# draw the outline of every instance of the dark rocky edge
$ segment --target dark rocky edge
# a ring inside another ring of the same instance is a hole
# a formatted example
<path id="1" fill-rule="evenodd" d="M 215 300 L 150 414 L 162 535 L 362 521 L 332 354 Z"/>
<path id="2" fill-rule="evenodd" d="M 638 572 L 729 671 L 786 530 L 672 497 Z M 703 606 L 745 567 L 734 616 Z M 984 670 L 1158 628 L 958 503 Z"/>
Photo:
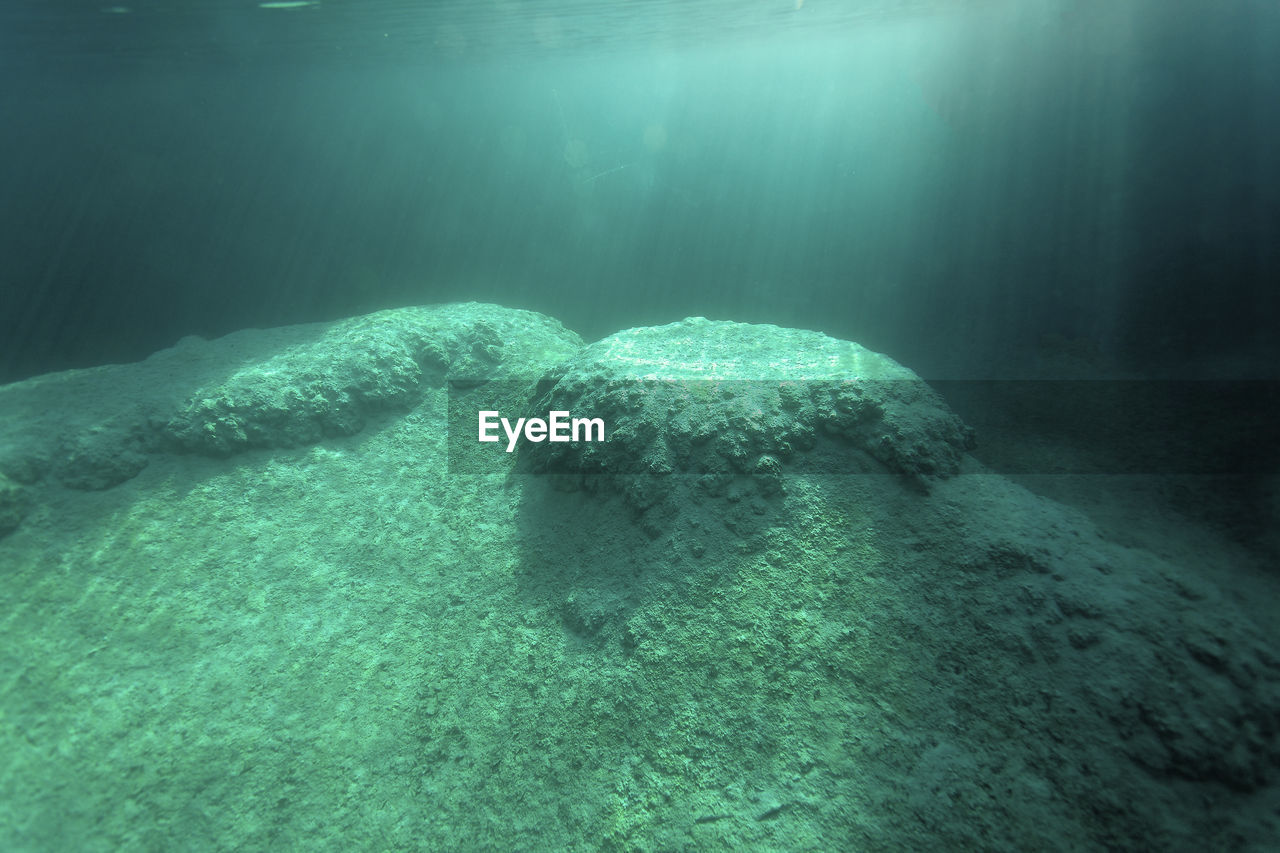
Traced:
<path id="1" fill-rule="evenodd" d="M 12 481 L 0 472 L 0 538 L 15 530 L 21 522 L 27 510 L 27 496 L 23 487 L 19 484 Z"/>
<path id="2" fill-rule="evenodd" d="M 725 494 L 744 478 L 752 492 L 766 496 L 779 492 L 785 471 L 829 473 L 894 473 L 926 489 L 930 480 L 955 475 L 974 435 L 923 380 L 893 360 L 854 344 L 809 331 L 693 318 L 669 325 L 626 330 L 590 345 L 544 377 L 534 412 L 562 410 L 577 416 L 602 417 L 609 433 L 607 443 L 526 443 L 522 449 L 521 470 L 554 475 L 568 488 L 605 486 L 620 491 L 641 511 L 665 498 L 675 475 L 693 475 L 705 491 Z"/>

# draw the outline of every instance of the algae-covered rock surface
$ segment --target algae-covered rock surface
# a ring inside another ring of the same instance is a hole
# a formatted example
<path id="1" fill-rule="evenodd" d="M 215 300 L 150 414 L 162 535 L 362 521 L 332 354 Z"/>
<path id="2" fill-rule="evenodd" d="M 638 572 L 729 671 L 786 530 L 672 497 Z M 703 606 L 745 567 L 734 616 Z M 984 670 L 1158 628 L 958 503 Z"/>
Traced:
<path id="1" fill-rule="evenodd" d="M 625 330 L 588 346 L 544 377 L 535 409 L 591 413 L 610 426 L 609 441 L 525 444 L 524 462 L 529 471 L 581 477 L 584 485 L 612 484 L 641 509 L 668 498 L 680 480 L 693 474 L 705 491 L 725 492 L 735 480 L 748 482 L 766 494 L 777 493 L 787 473 L 893 473 L 919 485 L 956 474 L 974 435 L 919 376 L 884 355 L 810 331 L 693 318 L 671 325 Z"/>
<path id="2" fill-rule="evenodd" d="M 1275 623 L 1265 620 L 1275 583 L 1224 542 L 1170 525 L 1157 545 L 1114 541 L 1093 518 L 989 472 L 968 454 L 970 431 L 921 379 L 883 356 L 812 333 L 703 320 L 622 332 L 591 345 L 542 314 L 474 304 L 389 311 L 332 324 L 243 332 L 214 341 L 186 341 L 141 363 L 40 377 L 0 391 L 0 850 L 1266 850 L 1279 832 L 1280 682 Z M 496 399 L 515 414 L 560 406 L 608 420 L 613 438 L 599 444 L 482 445 L 491 467 L 455 464 L 450 448 L 475 439 L 477 406 Z M 654 501 L 637 500 L 637 482 L 661 483 Z"/>
<path id="3" fill-rule="evenodd" d="M 422 402 L 428 392 L 449 382 L 472 383 L 499 378 L 518 386 L 579 349 L 583 341 L 551 317 L 477 302 L 390 310 L 340 321 L 234 333 L 212 343 L 192 336 L 136 365 L 113 365 L 44 376 L 0 388 L 0 472 L 19 482 L 34 483 L 48 476 L 73 489 L 107 489 L 138 475 L 153 454 L 176 451 L 225 456 L 255 448 L 298 447 L 326 438 L 353 435 L 384 413 L 403 414 Z"/>

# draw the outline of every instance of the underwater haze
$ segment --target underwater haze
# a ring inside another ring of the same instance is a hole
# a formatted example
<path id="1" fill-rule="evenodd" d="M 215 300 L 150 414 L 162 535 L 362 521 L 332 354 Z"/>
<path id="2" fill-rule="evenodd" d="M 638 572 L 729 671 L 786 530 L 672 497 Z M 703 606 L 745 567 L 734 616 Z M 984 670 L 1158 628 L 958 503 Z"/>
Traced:
<path id="1" fill-rule="evenodd" d="M 548 312 L 592 338 L 629 324 L 703 315 L 815 328 L 893 352 L 928 377 L 1003 377 L 1062 340 L 1099 353 L 1114 367 L 1173 375 L 1273 375 L 1280 183 L 1276 165 L 1280 16 L 1272 4 L 1069 0 L 908 2 L 501 3 L 227 2 L 108 4 L 11 3 L 0 14 L 3 226 L 0 230 L 0 379 L 141 357 L 186 335 L 333 318 L 394 306 L 476 298 Z"/>
<path id="2" fill-rule="evenodd" d="M 1280 5 L 1259 0 L 9 0 L 0 13 L 0 851 L 1152 851 L 1274 852 L 1280 826 Z"/>

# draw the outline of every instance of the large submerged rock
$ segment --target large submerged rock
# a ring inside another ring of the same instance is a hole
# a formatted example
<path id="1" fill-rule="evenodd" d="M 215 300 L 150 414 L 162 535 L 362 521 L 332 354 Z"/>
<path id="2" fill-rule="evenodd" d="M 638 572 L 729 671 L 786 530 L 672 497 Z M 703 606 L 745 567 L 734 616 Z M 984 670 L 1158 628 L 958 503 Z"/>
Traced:
<path id="1" fill-rule="evenodd" d="M 357 433 L 375 418 L 410 411 L 432 390 L 449 389 L 450 469 L 468 472 L 472 459 L 497 459 L 505 471 L 514 457 L 475 442 L 475 412 L 485 409 L 545 415 L 551 409 L 604 420 L 609 435 L 602 443 L 525 443 L 517 462 L 521 470 L 556 474 L 558 484 L 613 487 L 640 511 L 670 497 L 677 479 L 692 499 L 726 497 L 748 515 L 764 515 L 760 502 L 782 493 L 786 473 L 893 473 L 921 486 L 956 473 L 972 433 L 918 376 L 885 356 L 814 332 L 700 319 L 620 332 L 589 346 L 551 317 L 498 306 L 468 303 L 391 310 L 331 323 L 237 332 L 212 342 L 190 337 L 140 363 L 53 374 L 0 388 L 0 532 L 15 529 L 35 497 L 31 490 L 52 483 L 78 490 L 110 489 L 136 476 L 157 453 L 184 452 L 223 457 L 253 449 L 290 448 Z"/>
<path id="2" fill-rule="evenodd" d="M 558 475 L 566 486 L 615 487 L 637 508 L 646 509 L 669 494 L 673 475 L 693 475 L 703 490 L 717 495 L 745 482 L 749 491 L 766 496 L 778 492 L 785 471 L 816 473 L 894 473 L 922 486 L 955 473 L 974 435 L 921 378 L 895 361 L 855 344 L 810 331 L 691 318 L 671 325 L 625 330 L 590 345 L 543 377 L 534 411 L 564 410 L 576 417 L 603 418 L 608 434 L 605 443 L 528 443 L 522 447 L 522 470 Z"/>

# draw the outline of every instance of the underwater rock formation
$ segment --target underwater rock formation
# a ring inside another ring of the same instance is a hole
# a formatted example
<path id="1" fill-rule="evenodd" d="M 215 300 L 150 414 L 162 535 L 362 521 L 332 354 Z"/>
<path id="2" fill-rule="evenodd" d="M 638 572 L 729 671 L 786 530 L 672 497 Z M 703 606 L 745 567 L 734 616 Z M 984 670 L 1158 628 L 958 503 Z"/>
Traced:
<path id="1" fill-rule="evenodd" d="M 487 305 L 451 305 L 183 342 L 140 363 L 55 374 L 0 388 L 0 656 L 9 673 L 0 744 L 11 777 L 38 780 L 0 801 L 0 849 L 174 846 L 264 849 L 333 825 L 344 848 L 464 849 L 478 838 L 515 849 L 534 837 L 554 849 L 1257 850 L 1274 848 L 1280 744 L 1280 685 L 1270 565 L 1125 493 L 1092 495 L 1084 510 L 1046 499 L 967 454 L 973 434 L 920 378 L 884 356 L 811 332 L 697 319 L 618 333 L 588 346 L 549 317 Z M 477 411 L 539 417 L 561 410 L 608 421 L 608 442 L 477 443 Z M 208 822 L 170 837 L 174 801 L 205 803 Z M 387 803 L 373 829 L 363 803 Z"/>
<path id="2" fill-rule="evenodd" d="M 582 340 L 553 319 L 536 313 L 475 303 L 395 309 L 332 324 L 312 336 L 197 390 L 163 428 L 164 436 L 184 450 L 221 455 L 252 447 L 290 447 L 361 431 L 369 415 L 383 411 L 405 411 L 420 400 L 423 388 L 440 386 L 446 381 L 463 384 L 491 379 L 531 378 L 579 348 Z"/>
<path id="3" fill-rule="evenodd" d="M 76 490 L 103 490 L 136 477 L 153 453 L 176 450 L 220 457 L 253 448 L 292 447 L 359 432 L 373 415 L 411 409 L 428 388 L 490 379 L 532 379 L 582 346 L 582 340 L 551 317 L 477 302 L 389 310 L 336 322 L 237 332 L 211 342 L 191 336 L 137 364 L 105 366 L 42 376 L 0 388 L 0 473 L 20 484 L 35 485 L 51 474 L 57 483 Z"/>
<path id="4" fill-rule="evenodd" d="M 696 475 L 705 489 L 722 491 L 731 479 L 745 477 L 766 495 L 780 490 L 783 473 L 895 473 L 924 488 L 930 480 L 956 474 L 963 454 L 973 446 L 973 433 L 917 375 L 889 358 L 852 343 L 809 331 L 693 318 L 669 325 L 625 330 L 592 344 L 551 371 L 540 384 L 542 395 L 533 408 L 538 411 L 561 410 L 603 418 L 611 433 L 605 443 L 526 444 L 521 452 L 524 471 L 564 475 L 570 486 L 608 484 L 623 492 L 641 510 L 661 499 L 672 475 Z"/>

